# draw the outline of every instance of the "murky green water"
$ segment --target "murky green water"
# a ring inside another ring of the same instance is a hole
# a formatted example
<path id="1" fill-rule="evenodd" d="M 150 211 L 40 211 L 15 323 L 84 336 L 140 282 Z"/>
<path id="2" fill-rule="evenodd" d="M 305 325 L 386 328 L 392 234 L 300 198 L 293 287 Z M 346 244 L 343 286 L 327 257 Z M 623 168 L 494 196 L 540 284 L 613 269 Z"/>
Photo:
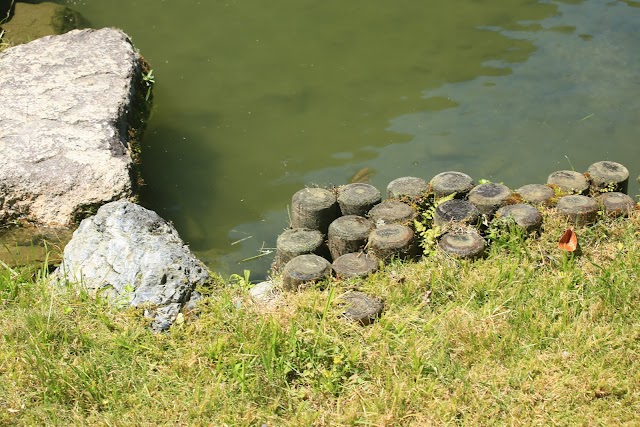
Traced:
<path id="1" fill-rule="evenodd" d="M 371 182 L 383 191 L 390 180 L 410 174 L 428 179 L 445 170 L 461 170 L 475 177 L 501 181 L 513 188 L 528 183 L 544 183 L 549 173 L 561 169 L 585 170 L 593 162 L 607 159 L 624 163 L 632 173 L 631 195 L 639 193 L 635 178 L 640 172 L 640 96 L 640 1 L 425 0 L 273 0 L 181 0 L 85 0 L 60 2 L 78 9 L 95 27 L 116 26 L 124 29 L 151 64 L 157 81 L 155 108 L 144 143 L 144 170 L 146 185 L 141 202 L 173 222 L 194 251 L 213 268 L 225 274 L 251 269 L 254 277 L 264 276 L 272 257 L 240 262 L 274 246 L 276 237 L 288 223 L 287 209 L 292 193 L 306 185 L 344 184 L 359 168 L 368 167 L 375 171 Z"/>

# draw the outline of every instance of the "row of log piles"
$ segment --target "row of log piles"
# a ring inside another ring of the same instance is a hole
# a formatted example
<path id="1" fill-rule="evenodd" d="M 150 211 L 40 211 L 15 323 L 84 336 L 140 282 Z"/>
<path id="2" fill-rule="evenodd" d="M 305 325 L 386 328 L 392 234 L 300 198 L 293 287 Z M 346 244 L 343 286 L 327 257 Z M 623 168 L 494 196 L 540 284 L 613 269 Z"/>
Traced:
<path id="1" fill-rule="evenodd" d="M 593 164 L 583 174 L 573 171 L 566 170 L 554 172 L 548 177 L 547 184 L 552 187 L 560 190 L 561 194 L 568 194 L 558 199 L 556 206 L 559 212 L 567 217 L 569 221 L 578 226 L 591 224 L 596 221 L 599 209 L 602 208 L 607 214 L 615 216 L 628 214 L 635 206 L 633 199 L 627 195 L 629 174 L 627 168 L 621 164 L 609 161 L 601 161 Z"/>
<path id="2" fill-rule="evenodd" d="M 513 192 L 503 184 L 489 183 L 475 185 L 471 177 L 461 172 L 450 171 L 437 175 L 429 182 L 417 177 L 403 177 L 390 182 L 387 188 L 387 200 L 382 201 L 381 194 L 375 187 L 363 183 L 349 184 L 334 190 L 306 188 L 297 192 L 292 198 L 291 217 L 291 228 L 279 236 L 274 271 L 282 270 L 286 289 L 296 289 L 304 282 L 319 280 L 334 273 L 341 277 L 365 276 L 376 270 L 380 262 L 395 258 L 414 259 L 418 252 L 417 240 L 412 225 L 418 213 L 415 207 L 430 197 L 438 199 L 455 193 L 455 198 L 439 204 L 433 213 L 433 224 L 443 228 L 443 234 L 439 237 L 438 246 L 443 251 L 462 258 L 475 258 L 483 255 L 487 243 L 480 233 L 481 225 L 495 217 L 509 217 L 519 226 L 530 232 L 541 229 L 542 215 L 535 206 L 557 202 L 557 210 L 578 226 L 595 222 L 599 206 L 612 215 L 627 212 L 636 205 L 626 194 L 629 174 L 624 166 L 614 162 L 605 161 L 592 164 L 584 175 L 570 170 L 551 173 L 546 185 L 536 184 L 526 185 Z"/>
<path id="3" fill-rule="evenodd" d="M 388 199 L 383 201 L 380 191 L 372 185 L 364 183 L 353 183 L 331 190 L 319 188 L 305 188 L 293 195 L 291 210 L 291 229 L 287 230 L 278 237 L 276 258 L 274 262 L 274 270 L 283 272 L 284 284 L 287 289 L 296 289 L 301 283 L 322 279 L 333 272 L 340 277 L 365 276 L 375 271 L 381 262 L 396 257 L 406 259 L 416 258 L 417 246 L 412 224 L 418 213 L 409 204 L 401 202 L 398 198 L 424 197 L 430 186 L 425 180 L 415 178 L 401 178 L 389 184 L 387 191 Z"/>

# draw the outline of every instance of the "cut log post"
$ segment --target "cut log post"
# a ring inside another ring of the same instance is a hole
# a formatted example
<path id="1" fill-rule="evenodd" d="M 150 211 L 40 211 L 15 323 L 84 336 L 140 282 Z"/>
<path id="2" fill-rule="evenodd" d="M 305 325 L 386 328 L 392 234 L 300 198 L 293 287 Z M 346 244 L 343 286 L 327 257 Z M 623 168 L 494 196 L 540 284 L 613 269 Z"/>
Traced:
<path id="1" fill-rule="evenodd" d="M 395 200 L 387 200 L 373 207 L 369 212 L 368 216 L 373 221 L 375 226 L 378 226 L 386 224 L 399 224 L 413 226 L 413 221 L 417 216 L 417 212 L 412 207 L 405 203 Z"/>
<path id="2" fill-rule="evenodd" d="M 340 298 L 345 307 L 342 315 L 346 318 L 357 322 L 364 326 L 370 324 L 380 317 L 384 308 L 384 304 L 378 299 L 370 296 L 362 292 L 352 291 L 344 295 Z"/>
<path id="3" fill-rule="evenodd" d="M 330 253 L 333 260 L 335 260 L 346 253 L 357 252 L 363 250 L 367 243 L 367 239 L 369 235 L 374 228 L 373 222 L 366 218 L 354 215 L 349 215 L 338 218 L 330 224 L 328 231 L 328 244 Z"/>
<path id="4" fill-rule="evenodd" d="M 363 216 L 367 214 L 371 208 L 381 202 L 381 193 L 377 188 L 369 184 L 363 183 L 352 183 L 339 188 L 337 199 L 342 215 L 354 215 Z"/>
<path id="5" fill-rule="evenodd" d="M 438 198 L 444 197 L 454 193 L 456 194 L 455 198 L 464 198 L 467 194 L 474 186 L 473 180 L 469 175 L 455 171 L 447 171 L 449 172 L 444 172 L 437 175 L 431 180 L 431 189 L 435 197 Z"/>
<path id="6" fill-rule="evenodd" d="M 542 215 L 538 209 L 530 205 L 524 204 L 515 204 L 501 207 L 496 213 L 496 219 L 505 218 L 510 218 L 514 221 L 516 225 L 522 228 L 528 233 L 535 232 L 539 232 L 543 221 Z"/>
<path id="7" fill-rule="evenodd" d="M 320 231 L 316 230 L 301 228 L 285 230 L 277 239 L 276 246 L 276 255 L 274 265 L 274 270 L 279 270 L 289 261 L 297 256 L 305 254 L 315 254 L 321 256 L 328 255 L 324 240 L 324 236 Z"/>
<path id="8" fill-rule="evenodd" d="M 338 206 L 336 196 L 333 192 L 325 189 L 317 188 L 305 188 L 295 193 L 292 199 L 291 218 L 291 228 L 305 228 L 318 230 L 324 234 L 326 234 L 330 223 L 338 217 Z"/>
<path id="9" fill-rule="evenodd" d="M 429 191 L 429 183 L 423 179 L 415 177 L 401 177 L 390 182 L 387 187 L 387 197 L 390 199 L 395 199 L 406 198 L 410 200 L 420 200 L 426 197 Z"/>
<path id="10" fill-rule="evenodd" d="M 483 256 L 486 246 L 486 242 L 475 229 L 463 229 L 461 230 L 451 231 L 442 236 L 438 243 L 438 248 L 451 255 L 465 259 L 475 259 Z"/>
<path id="11" fill-rule="evenodd" d="M 595 200 L 586 196 L 578 195 L 571 195 L 569 196 L 562 197 L 558 200 L 557 207 L 558 211 L 568 219 L 572 223 L 577 226 L 586 225 L 594 223 L 597 219 L 598 205 Z"/>
<path id="12" fill-rule="evenodd" d="M 285 290 L 294 291 L 298 290 L 302 284 L 316 282 L 330 277 L 332 269 L 330 263 L 325 259 L 314 254 L 306 254 L 295 257 L 286 264 L 283 270 L 283 287 Z"/>
<path id="13" fill-rule="evenodd" d="M 370 255 L 365 253 L 360 252 L 358 253 L 348 253 L 339 257 L 333 262 L 332 266 L 335 273 L 338 278 L 342 278 L 365 277 L 374 272 L 378 269 L 379 263 L 377 259 Z"/>
<path id="14" fill-rule="evenodd" d="M 408 259 L 412 259 L 416 257 L 417 253 L 417 247 L 413 230 L 407 226 L 396 224 L 390 224 L 388 225 L 383 225 L 373 230 L 369 236 L 368 252 L 380 260 L 384 261 L 388 261 L 393 258 Z"/>
<path id="15" fill-rule="evenodd" d="M 555 185 L 563 191 L 570 194 L 585 194 L 589 188 L 590 184 L 588 179 L 582 174 L 574 171 L 565 170 L 561 171 L 556 171 L 549 175 L 547 182 L 548 184 Z"/>
<path id="16" fill-rule="evenodd" d="M 606 193 L 603 193 L 597 197 L 597 202 L 601 204 L 604 210 L 608 215 L 616 217 L 621 216 L 628 216 L 636 207 L 635 201 L 629 196 L 620 192 L 610 192 Z"/>
<path id="17" fill-rule="evenodd" d="M 501 206 L 505 205 L 508 197 L 511 196 L 512 192 L 509 188 L 502 184 L 494 183 L 487 183 L 485 184 L 481 184 L 473 188 L 468 195 L 468 201 L 474 204 L 482 214 L 490 216 L 494 214 Z"/>
<path id="18" fill-rule="evenodd" d="M 468 224 L 474 226 L 479 224 L 481 216 L 481 214 L 477 207 L 469 201 L 456 199 L 452 199 L 438 205 L 434 212 L 433 221 L 436 226 L 444 226 L 448 224 Z"/>
<path id="19" fill-rule="evenodd" d="M 628 188 L 629 171 L 622 164 L 610 161 L 601 161 L 593 164 L 587 170 L 591 180 L 591 188 L 594 193 L 606 191 L 611 192 L 619 192 L 627 194 Z"/>
<path id="20" fill-rule="evenodd" d="M 539 184 L 530 184 L 519 188 L 516 191 L 522 198 L 525 201 L 534 204 L 541 204 L 545 205 L 550 203 L 551 199 L 556 195 L 553 189 L 547 185 Z"/>

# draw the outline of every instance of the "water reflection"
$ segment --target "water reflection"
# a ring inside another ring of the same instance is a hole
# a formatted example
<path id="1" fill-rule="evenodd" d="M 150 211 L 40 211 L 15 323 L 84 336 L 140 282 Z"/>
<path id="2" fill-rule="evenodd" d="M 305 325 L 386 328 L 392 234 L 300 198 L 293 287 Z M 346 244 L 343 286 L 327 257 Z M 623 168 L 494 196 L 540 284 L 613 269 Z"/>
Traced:
<path id="1" fill-rule="evenodd" d="M 609 159 L 623 162 L 632 172 L 639 169 L 639 147 L 631 142 L 639 127 L 632 117 L 640 107 L 636 96 L 639 82 L 636 76 L 640 61 L 633 53 L 638 31 L 634 23 L 640 14 L 630 18 L 627 6 L 589 2 L 578 6 L 560 5 L 558 15 L 542 21 L 539 31 L 507 31 L 500 28 L 493 29 L 511 38 L 526 39 L 540 49 L 524 64 L 507 64 L 513 73 L 498 79 L 483 77 L 426 91 L 425 96 L 448 96 L 460 103 L 458 107 L 438 112 L 421 112 L 397 117 L 392 120 L 390 130 L 413 134 L 413 139 L 405 145 L 379 149 L 379 161 L 394 157 L 399 162 L 410 153 L 421 153 L 420 147 L 427 146 L 421 163 L 435 172 L 450 168 L 463 168 L 475 177 L 503 181 L 514 188 L 530 182 L 545 182 L 547 175 L 554 170 L 574 167 L 582 172 L 594 161 Z M 638 191 L 634 183 L 629 191 Z"/>

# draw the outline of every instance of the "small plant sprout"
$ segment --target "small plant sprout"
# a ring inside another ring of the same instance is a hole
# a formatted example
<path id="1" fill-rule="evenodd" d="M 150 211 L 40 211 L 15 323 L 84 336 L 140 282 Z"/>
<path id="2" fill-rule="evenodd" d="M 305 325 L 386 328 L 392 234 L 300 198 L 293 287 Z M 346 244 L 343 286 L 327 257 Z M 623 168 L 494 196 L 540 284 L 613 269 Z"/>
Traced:
<path id="1" fill-rule="evenodd" d="M 442 234 L 443 230 L 439 226 L 433 225 L 433 218 L 437 207 L 441 204 L 455 198 L 456 192 L 449 195 L 438 199 L 434 199 L 432 203 L 429 203 L 422 213 L 419 219 L 414 220 L 414 226 L 417 233 L 420 237 L 420 246 L 422 247 L 424 256 L 431 256 L 435 254 L 435 251 L 438 237 Z"/>
<path id="2" fill-rule="evenodd" d="M 229 279 L 230 284 L 237 286 L 244 291 L 248 290 L 252 285 L 250 277 L 250 270 L 245 269 L 242 276 L 237 274 L 232 274 Z"/>
<path id="3" fill-rule="evenodd" d="M 153 69 L 150 69 L 147 74 L 143 74 L 142 78 L 147 88 L 147 91 L 145 97 L 145 101 L 148 101 L 151 93 L 152 88 L 155 83 L 155 78 L 153 74 Z"/>
<path id="4" fill-rule="evenodd" d="M 567 155 L 564 155 L 564 156 L 567 160 L 572 170 L 575 171 L 575 167 L 573 165 L 571 161 Z"/>

